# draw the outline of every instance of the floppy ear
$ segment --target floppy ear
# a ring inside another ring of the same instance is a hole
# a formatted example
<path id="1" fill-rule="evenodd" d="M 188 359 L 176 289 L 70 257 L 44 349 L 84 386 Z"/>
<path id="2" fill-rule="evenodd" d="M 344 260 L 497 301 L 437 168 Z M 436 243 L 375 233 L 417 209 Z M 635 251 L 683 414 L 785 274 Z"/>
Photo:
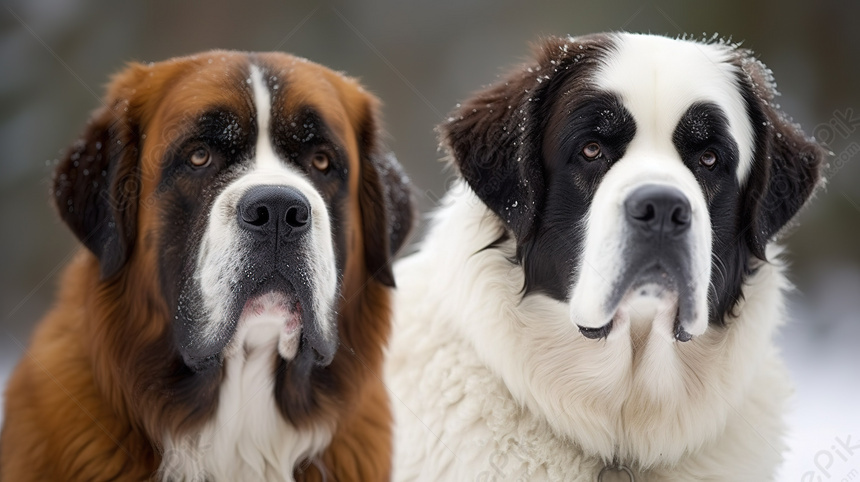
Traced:
<path id="1" fill-rule="evenodd" d="M 542 201 L 544 171 L 541 147 L 546 123 L 551 106 L 547 100 L 554 98 L 567 80 L 582 73 L 584 67 L 597 61 L 610 43 L 605 35 L 574 38 L 549 37 L 535 47 L 535 61 L 516 69 L 507 77 L 463 102 L 439 128 L 443 141 L 454 164 L 475 193 L 492 211 L 502 219 L 521 243 L 530 233 Z"/>
<path id="2" fill-rule="evenodd" d="M 380 145 L 377 123 L 377 101 L 368 95 L 364 117 L 359 132 L 359 143 L 361 151 L 361 172 L 359 200 L 361 213 L 366 267 L 370 276 L 387 286 L 395 286 L 391 265 L 395 256 L 405 242 L 415 220 L 415 211 L 410 182 L 394 155 Z"/>
<path id="3" fill-rule="evenodd" d="M 134 245 L 138 195 L 140 184 L 138 166 L 139 150 L 138 126 L 130 114 L 129 101 L 118 96 L 126 91 L 123 85 L 125 79 L 121 77 L 113 81 L 105 106 L 96 112 L 79 140 L 72 145 L 55 170 L 53 184 L 53 197 L 60 216 L 76 236 L 99 260 L 102 280 L 116 274 L 129 258 Z"/>
<path id="4" fill-rule="evenodd" d="M 776 92 L 771 72 L 747 50 L 739 48 L 737 62 L 740 68 L 740 82 L 755 135 L 754 159 L 744 189 L 744 222 L 750 223 L 747 233 L 747 242 L 752 253 L 760 259 L 765 260 L 765 247 L 791 220 L 811 196 L 821 179 L 820 170 L 827 153 L 815 140 L 806 136 L 798 125 L 793 123 L 773 102 Z"/>
<path id="5" fill-rule="evenodd" d="M 502 81 L 474 95 L 462 103 L 439 128 L 443 142 L 446 146 L 452 162 L 480 200 L 505 222 L 519 241 L 531 230 L 538 194 L 542 189 L 543 170 L 541 164 L 540 153 L 529 140 L 533 135 L 534 119 L 532 111 L 533 104 L 528 101 L 536 84 L 533 76 L 524 73 L 528 68 L 515 69 L 515 73 Z"/>

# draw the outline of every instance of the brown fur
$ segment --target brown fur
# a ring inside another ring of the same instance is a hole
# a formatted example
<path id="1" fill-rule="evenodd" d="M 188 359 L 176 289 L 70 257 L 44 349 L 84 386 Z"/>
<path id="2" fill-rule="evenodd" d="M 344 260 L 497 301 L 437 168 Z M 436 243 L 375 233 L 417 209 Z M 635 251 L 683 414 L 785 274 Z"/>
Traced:
<path id="1" fill-rule="evenodd" d="M 161 184 L 161 160 L 189 120 L 213 104 L 228 105 L 250 122 L 252 104 L 240 95 L 250 58 L 286 75 L 292 95 L 278 103 L 287 110 L 297 102 L 314 105 L 347 147 L 351 166 L 347 251 L 338 324 L 341 345 L 321 384 L 317 382 L 301 410 L 281 400 L 283 415 L 298 426 L 323 421 L 335 427 L 331 446 L 314 461 L 306 461 L 295 473 L 300 480 L 319 480 L 319 466 L 329 480 L 388 480 L 391 454 L 390 415 L 386 391 L 380 379 L 383 351 L 389 330 L 390 257 L 402 241 L 389 242 L 386 208 L 384 182 L 375 163 L 382 150 L 376 141 L 376 101 L 353 81 L 317 65 L 281 54 L 251 55 L 218 51 L 147 66 L 134 63 L 112 81 L 103 107 L 84 133 L 84 142 L 74 145 L 58 168 L 54 195 L 61 216 L 85 246 L 64 271 L 56 304 L 38 326 L 29 347 L 12 376 L 6 392 L 6 421 L 0 439 L 0 479 L 7 481 L 66 480 L 150 480 L 162 460 L 159 449 L 164 433 L 180 433 L 198 428 L 215 412 L 220 369 L 202 377 L 184 366 L 172 335 L 170 310 L 160 285 L 157 257 L 160 247 L 162 193 L 172 187 Z M 84 164 L 95 173 L 105 171 L 98 188 L 88 186 L 92 179 L 81 174 Z M 399 214 L 411 224 L 411 206 L 404 205 Z"/>

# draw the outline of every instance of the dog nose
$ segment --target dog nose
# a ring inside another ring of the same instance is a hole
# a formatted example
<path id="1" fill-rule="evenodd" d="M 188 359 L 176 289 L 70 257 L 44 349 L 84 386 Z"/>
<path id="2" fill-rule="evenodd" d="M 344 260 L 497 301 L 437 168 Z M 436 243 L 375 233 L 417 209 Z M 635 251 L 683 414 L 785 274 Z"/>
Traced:
<path id="1" fill-rule="evenodd" d="M 276 236 L 288 240 L 296 239 L 306 232 L 311 223 L 311 214 L 309 202 L 303 194 L 295 188 L 287 186 L 265 185 L 251 188 L 244 194 L 237 205 L 238 217 L 238 223 L 241 228 L 256 235 L 265 237 Z"/>
<path id="2" fill-rule="evenodd" d="M 689 229 L 691 222 L 691 206 L 686 196 L 678 189 L 670 186 L 654 184 L 642 186 L 633 191 L 625 201 L 625 207 L 628 223 L 641 233 L 679 235 L 684 233 Z"/>

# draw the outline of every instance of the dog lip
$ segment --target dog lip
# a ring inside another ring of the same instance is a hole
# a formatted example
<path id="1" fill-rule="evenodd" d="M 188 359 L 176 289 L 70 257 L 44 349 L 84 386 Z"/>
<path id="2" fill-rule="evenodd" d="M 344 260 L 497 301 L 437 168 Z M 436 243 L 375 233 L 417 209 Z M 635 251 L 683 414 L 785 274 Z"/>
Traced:
<path id="1" fill-rule="evenodd" d="M 624 299 L 637 291 L 650 285 L 655 286 L 665 293 L 674 293 L 678 298 L 679 309 L 682 316 L 688 315 L 692 304 L 691 293 L 684 289 L 690 278 L 688 265 L 679 259 L 660 256 L 654 259 L 643 262 L 635 262 L 615 281 L 615 286 L 604 307 L 606 313 L 616 313 Z"/>
<path id="2" fill-rule="evenodd" d="M 245 303 L 242 312 L 242 317 L 249 315 L 262 315 L 263 313 L 270 312 L 278 314 L 286 314 L 293 315 L 300 312 L 297 310 L 298 302 L 293 300 L 290 296 L 282 291 L 268 291 L 262 294 L 250 297 Z"/>
<path id="3" fill-rule="evenodd" d="M 681 320 L 680 315 L 680 306 L 675 322 L 673 326 L 673 334 L 676 341 L 683 342 L 687 342 L 691 340 L 694 336 L 690 333 L 686 331 L 685 327 L 685 323 Z"/>
<path id="4" fill-rule="evenodd" d="M 691 340 L 693 336 L 685 330 L 680 320 L 676 320 L 674 327 L 674 336 L 677 341 L 682 342 L 687 342 Z"/>
<path id="5" fill-rule="evenodd" d="M 686 342 L 693 339 L 693 335 L 686 330 L 686 322 L 690 321 L 681 318 L 689 318 L 690 298 L 683 295 L 677 287 L 676 277 L 671 270 L 664 269 L 658 261 L 639 271 L 636 276 L 629 278 L 625 288 L 617 302 L 610 305 L 607 311 L 609 321 L 598 327 L 584 325 L 577 323 L 576 326 L 584 337 L 597 340 L 608 337 L 616 322 L 625 319 L 622 315 L 625 311 L 626 303 L 631 303 L 636 296 L 652 297 L 665 300 L 673 299 L 674 322 L 671 329 L 673 338 L 680 342 Z"/>
<path id="6" fill-rule="evenodd" d="M 613 320 L 611 320 L 603 326 L 596 328 L 585 327 L 577 324 L 577 326 L 581 334 L 585 337 L 591 339 L 596 339 L 607 338 L 612 328 Z"/>

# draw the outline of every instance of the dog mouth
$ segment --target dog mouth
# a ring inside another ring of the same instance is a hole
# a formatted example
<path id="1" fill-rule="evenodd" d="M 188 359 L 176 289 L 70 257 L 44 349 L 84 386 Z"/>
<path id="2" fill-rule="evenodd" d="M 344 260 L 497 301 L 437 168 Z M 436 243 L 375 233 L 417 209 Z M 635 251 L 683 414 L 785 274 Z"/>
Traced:
<path id="1" fill-rule="evenodd" d="M 240 298 L 235 300 L 238 318 L 236 331 L 245 330 L 244 343 L 246 350 L 256 348 L 261 343 L 270 343 L 277 338 L 277 352 L 285 361 L 292 361 L 301 356 L 315 360 L 315 364 L 325 366 L 331 362 L 337 343 L 321 332 L 321 325 L 328 321 L 323 319 L 327 314 L 317 312 L 313 290 L 305 289 L 303 284 L 297 284 L 277 272 L 261 278 L 256 284 L 246 286 L 242 291 L 246 293 L 244 301 Z"/>
<path id="2" fill-rule="evenodd" d="M 239 330 L 245 330 L 246 334 L 243 341 L 245 351 L 250 352 L 277 338 L 277 350 L 280 356 L 288 361 L 294 359 L 300 346 L 302 327 L 303 309 L 301 301 L 293 295 L 279 291 L 270 291 L 250 298 L 244 303 L 239 319 Z"/>
<path id="3" fill-rule="evenodd" d="M 276 351 L 280 357 L 290 363 L 298 363 L 306 367 L 316 366 L 325 367 L 332 362 L 338 345 L 336 332 L 332 333 L 332 326 L 336 327 L 337 312 L 330 305 L 331 301 L 320 300 L 312 285 L 271 271 L 265 275 L 248 276 L 231 285 L 231 296 L 223 296 L 208 307 L 200 288 L 188 288 L 181 294 L 176 313 L 176 341 L 184 363 L 194 371 L 201 371 L 220 366 L 224 357 L 237 350 L 244 350 L 246 356 Z M 211 317 L 214 308 L 218 316 Z"/>
<path id="4" fill-rule="evenodd" d="M 637 319 L 646 319 L 662 325 L 669 324 L 674 339 L 680 342 L 687 342 L 693 338 L 684 326 L 695 317 L 695 303 L 690 289 L 685 291 L 687 275 L 680 266 L 658 260 L 637 270 L 630 270 L 620 278 L 605 305 L 605 312 L 611 314 L 608 322 L 598 327 L 576 325 L 583 336 L 590 339 L 599 339 L 608 337 L 614 326 Z"/>

